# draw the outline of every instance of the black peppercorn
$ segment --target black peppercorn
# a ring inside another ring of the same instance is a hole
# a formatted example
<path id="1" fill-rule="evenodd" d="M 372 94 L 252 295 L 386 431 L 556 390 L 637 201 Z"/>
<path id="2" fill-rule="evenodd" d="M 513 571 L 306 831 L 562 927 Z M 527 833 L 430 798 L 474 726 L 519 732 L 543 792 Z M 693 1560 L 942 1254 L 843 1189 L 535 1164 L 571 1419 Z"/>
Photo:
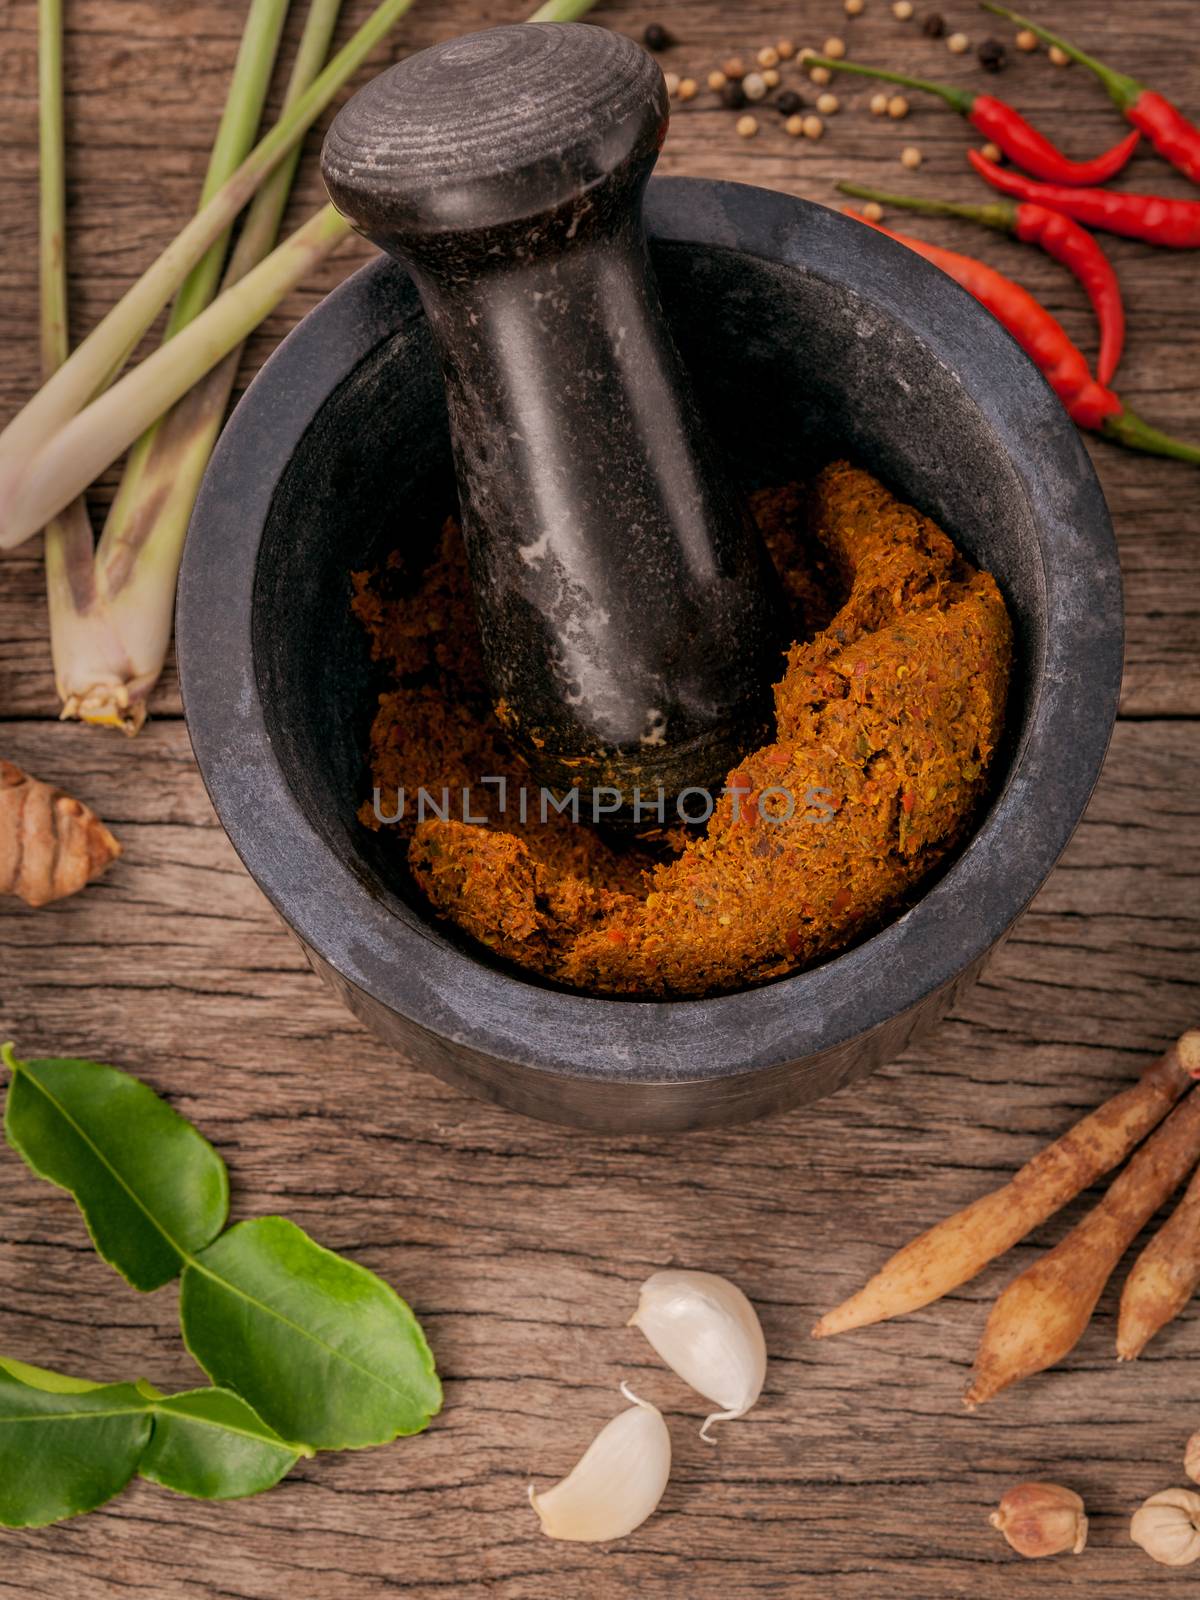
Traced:
<path id="1" fill-rule="evenodd" d="M 650 23 L 645 28 L 643 36 L 644 45 L 649 51 L 659 52 L 666 49 L 672 45 L 674 41 L 671 35 L 660 23 Z"/>
<path id="2" fill-rule="evenodd" d="M 732 110 L 740 110 L 747 104 L 747 97 L 741 83 L 737 81 L 730 81 L 725 84 L 720 92 L 722 101 L 725 107 Z"/>
<path id="3" fill-rule="evenodd" d="M 792 89 L 785 89 L 778 94 L 775 100 L 775 107 L 782 116 L 786 117 L 796 114 L 803 106 L 804 102 L 802 96 Z"/>
<path id="4" fill-rule="evenodd" d="M 977 55 L 981 66 L 986 70 L 993 72 L 1001 71 L 1007 64 L 1007 52 L 1003 43 L 993 38 L 989 38 L 978 46 Z"/>
<path id="5" fill-rule="evenodd" d="M 925 35 L 931 38 L 940 38 L 944 36 L 946 29 L 945 19 L 939 13 L 930 13 L 923 18 L 922 28 Z"/>

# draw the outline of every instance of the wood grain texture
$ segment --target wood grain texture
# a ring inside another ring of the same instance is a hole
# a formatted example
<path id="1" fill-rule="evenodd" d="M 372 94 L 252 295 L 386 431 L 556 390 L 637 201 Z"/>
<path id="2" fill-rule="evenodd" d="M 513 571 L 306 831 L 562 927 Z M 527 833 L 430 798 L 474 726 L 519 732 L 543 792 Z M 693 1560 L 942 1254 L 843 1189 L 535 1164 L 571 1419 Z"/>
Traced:
<path id="1" fill-rule="evenodd" d="M 0 1023 L 24 1053 L 87 1053 L 141 1073 L 214 1138 L 230 1165 L 237 1217 L 278 1209 L 395 1282 L 423 1319 L 447 1381 L 447 1410 L 426 1435 L 381 1451 L 317 1458 L 264 1498 L 221 1506 L 191 1503 L 139 1484 L 101 1513 L 46 1531 L 0 1534 L 0 1596 L 367 1600 L 394 1594 L 474 1600 L 619 1600 L 640 1595 L 709 1600 L 939 1600 L 1133 1596 L 1189 1577 L 1155 1568 L 1128 1541 L 1128 1515 L 1148 1493 L 1182 1481 L 1183 1440 L 1200 1422 L 1200 1307 L 1189 1309 L 1131 1369 L 1114 1365 L 1116 1282 L 1070 1361 L 968 1418 L 958 1396 L 990 1299 L 1040 1244 L 1059 1238 L 1082 1202 L 958 1294 L 905 1320 L 816 1346 L 808 1327 L 910 1234 L 988 1187 L 1119 1084 L 1200 1012 L 1197 845 L 1200 841 L 1200 535 L 1195 472 L 1094 446 L 1117 527 L 1128 585 L 1129 641 L 1123 719 L 1090 812 L 1062 863 L 977 988 L 930 1043 L 834 1101 L 751 1128 L 672 1139 L 598 1138 L 539 1125 L 472 1102 L 418 1072 L 369 1038 L 322 988 L 235 858 L 202 793 L 170 677 L 138 743 L 55 723 L 36 547 L 6 557 L 0 599 L 0 749 L 94 804 L 127 847 L 110 876 L 78 899 L 33 914 L 4 901 L 0 922 Z M 241 24 L 242 0 L 70 0 L 69 66 L 71 287 L 76 332 L 87 328 L 177 227 L 193 203 Z M 177 1339 L 173 1291 L 139 1298 L 94 1257 L 73 1206 L 0 1155 L 0 1349 L 107 1380 L 141 1372 L 165 1388 L 196 1376 Z M 657 15 L 682 41 L 664 65 L 694 71 L 788 33 L 803 44 L 841 32 L 857 56 L 989 88 L 1010 98 L 1075 154 L 1095 153 L 1120 131 L 1103 95 L 1082 73 L 1021 56 L 995 81 L 893 19 L 884 0 L 849 22 L 833 0 L 795 5 L 668 0 L 657 10 L 613 0 L 595 18 L 635 32 Z M 676 115 L 662 170 L 734 177 L 831 202 L 838 176 L 965 198 L 968 129 L 932 103 L 885 127 L 864 112 L 870 90 L 847 82 L 820 144 L 789 142 L 769 111 L 758 139 L 744 144 L 705 96 Z M 729 1272 L 760 1306 L 772 1358 L 763 1402 L 711 1450 L 696 1437 L 704 1408 L 624 1325 L 644 1274 L 670 1262 Z M 551 1544 L 536 1533 L 523 1486 L 561 1474 L 618 1406 L 621 1378 L 669 1409 L 677 1466 L 659 1517 L 609 1551 Z M 33 0 L 0 0 L 0 417 L 29 394 L 35 375 Z M 1196 436 L 1200 331 L 1195 258 L 1112 242 L 1129 298 L 1131 340 L 1119 387 L 1157 424 Z M 1135 7 L 1059 0 L 1052 13 L 1066 31 L 1195 108 L 1200 54 L 1193 0 L 1149 0 Z M 1094 1522 L 1084 1556 L 1021 1564 L 985 1523 L 1004 1487 L 1027 1476 L 1058 1478 L 1083 1494 Z M 1051 262 L 961 225 L 915 222 L 913 231 L 983 253 L 1041 294 L 1088 350 L 1093 336 L 1083 295 Z M 511 0 L 422 0 L 374 63 L 465 29 L 520 16 Z M 247 376 L 291 323 L 368 251 L 356 244 L 305 285 L 250 344 Z M 1184 181 L 1142 154 L 1125 183 L 1184 194 Z M 944 12 L 978 38 L 1005 31 L 956 0 Z M 320 198 L 311 154 L 290 216 L 300 220 Z M 915 177 L 894 158 L 907 142 L 926 157 Z M 345 29 L 369 9 L 353 0 Z"/>

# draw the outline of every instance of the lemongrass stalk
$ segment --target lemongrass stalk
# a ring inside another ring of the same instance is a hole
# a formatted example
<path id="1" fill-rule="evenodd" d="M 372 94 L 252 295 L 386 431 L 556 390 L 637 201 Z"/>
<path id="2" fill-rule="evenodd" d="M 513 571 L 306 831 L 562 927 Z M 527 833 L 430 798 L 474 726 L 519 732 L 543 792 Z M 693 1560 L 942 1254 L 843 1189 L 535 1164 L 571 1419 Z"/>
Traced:
<path id="1" fill-rule="evenodd" d="M 211 150 L 200 200 L 202 208 L 234 173 L 254 145 L 273 71 L 290 0 L 251 0 L 218 129 Z M 168 318 L 164 339 L 171 337 L 211 301 L 217 289 L 228 247 L 230 229 L 226 229 L 195 265 L 179 289 Z"/>
<path id="2" fill-rule="evenodd" d="M 9 548 L 25 540 L 43 524 L 30 525 L 17 511 L 34 500 L 22 487 L 27 463 L 104 385 L 205 251 L 221 236 L 263 181 L 309 128 L 351 74 L 401 15 L 409 9 L 414 0 L 383 0 L 371 16 L 209 201 L 0 435 L 0 548 Z"/>
<path id="3" fill-rule="evenodd" d="M 52 619 L 52 643 L 63 716 L 136 733 L 145 720 L 147 699 L 161 673 L 170 638 L 175 581 L 191 511 L 234 386 L 243 346 L 239 344 L 138 441 L 131 451 L 94 558 L 96 602 L 89 614 L 63 608 Z M 237 282 L 273 249 L 301 153 L 297 144 L 260 188 L 247 212 L 222 281 L 222 288 Z M 319 74 L 328 53 L 342 0 L 312 0 L 286 89 L 283 110 L 293 105 Z"/>
<path id="4" fill-rule="evenodd" d="M 201 209 L 237 169 L 253 145 L 270 83 L 289 0 L 251 0 L 235 65 L 200 196 Z M 211 301 L 217 289 L 232 230 L 227 228 L 194 266 L 184 280 L 172 304 L 163 335 L 165 343 Z M 134 493 L 153 442 L 153 428 L 132 448 L 122 475 L 117 498 Z"/>
<path id="5" fill-rule="evenodd" d="M 112 722 L 135 732 L 145 715 L 145 697 L 159 675 L 169 639 L 172 605 L 181 547 L 194 495 L 216 436 L 234 378 L 241 341 L 173 410 L 157 436 L 152 469 L 145 473 L 137 506 L 115 507 L 95 562 L 107 625 L 103 639 L 85 633 L 88 619 L 78 618 L 73 626 L 80 680 L 88 685 L 66 712 L 94 722 Z M 261 191 L 250 211 L 226 273 L 226 286 L 235 285 L 277 228 L 298 151 Z M 71 431 L 39 469 L 44 482 L 73 463 L 78 476 L 113 444 L 115 423 L 97 403 L 78 421 L 87 425 Z M 264 299 L 233 309 L 230 289 L 201 318 L 201 332 L 226 341 L 238 319 L 246 322 L 265 311 Z M 119 385 L 105 405 L 140 404 L 144 411 L 155 404 L 155 386 L 166 375 L 145 363 Z M 314 0 L 287 98 L 301 91 L 308 53 L 321 54 L 316 42 L 321 10 L 330 11 L 330 0 Z M 335 248 L 349 229 L 327 210 L 309 224 L 317 252 Z M 551 0 L 529 20 L 570 21 L 587 12 L 593 0 Z M 177 337 L 170 347 L 175 358 L 203 350 L 197 331 Z M 276 277 L 269 288 L 261 272 L 253 275 L 267 297 L 283 280 Z"/>
<path id="6" fill-rule="evenodd" d="M 49 377 L 65 360 L 69 349 L 65 262 L 65 150 L 62 64 L 63 0 L 38 0 L 39 176 L 39 275 L 41 362 L 43 377 Z"/>
<path id="7" fill-rule="evenodd" d="M 39 280 L 41 367 L 44 381 L 66 360 L 69 348 L 65 252 L 65 151 L 62 66 L 63 0 L 39 0 L 38 22 L 39 158 Z M 47 526 L 45 550 L 48 606 L 53 624 L 56 613 L 84 614 L 94 595 L 93 535 L 85 501 L 82 495 L 68 503 Z"/>
<path id="8" fill-rule="evenodd" d="M 52 661 L 64 719 L 89 711 L 97 721 L 119 726 L 129 733 L 135 733 L 145 717 L 144 693 L 130 698 L 129 686 L 146 678 L 127 639 L 110 614 L 83 496 L 47 527 L 45 562 Z M 201 195 L 203 205 L 239 165 L 254 142 L 273 71 L 289 0 L 251 0 L 226 100 L 214 142 Z M 164 338 L 169 338 L 212 298 L 230 238 L 227 229 L 188 275 L 172 307 Z M 121 486 L 137 481 L 148 435 L 130 453 Z M 54 367 L 67 358 L 65 341 Z"/>
<path id="9" fill-rule="evenodd" d="M 234 382 L 241 350 L 239 345 L 135 445 L 100 540 L 99 564 L 111 563 L 136 535 L 145 538 L 150 531 L 182 517 L 182 536 L 208 455 L 217 436 Z M 225 289 L 238 281 L 274 248 L 301 154 L 298 143 L 262 185 L 247 212 L 220 286 Z M 343 0 L 312 0 L 284 97 L 285 113 L 314 82 L 326 57 Z M 180 448 L 193 433 L 196 447 L 188 452 L 194 470 L 187 472 Z M 164 450 L 156 435 L 170 423 L 172 428 L 171 449 Z M 178 427 L 175 413 L 188 409 L 190 426 Z M 150 519 L 142 514 L 147 505 L 158 508 Z"/>
<path id="10" fill-rule="evenodd" d="M 312 267 L 348 238 L 350 226 L 331 205 L 326 205 L 246 276 L 223 293 L 172 340 L 162 346 L 59 429 L 29 462 L 9 506 L 13 526 L 38 529 L 121 455 L 151 422 L 163 414 L 261 322 Z"/>
<path id="11" fill-rule="evenodd" d="M 577 20 L 587 13 L 597 0 L 548 0 L 526 20 L 530 22 L 569 22 Z"/>
<path id="12" fill-rule="evenodd" d="M 182 398 L 152 433 L 153 444 L 138 461 L 135 475 L 127 472 L 109 515 L 96 557 L 97 585 L 125 648 L 126 677 L 114 680 L 108 650 L 95 663 L 81 650 L 76 653 L 63 711 L 93 723 L 118 724 L 134 732 L 144 719 L 146 698 L 160 674 L 170 637 L 174 583 L 191 512 L 235 382 L 242 347 L 231 352 Z M 266 253 L 274 239 L 300 151 L 297 147 L 260 190 L 247 215 L 225 278 L 225 287 L 237 281 Z M 285 109 L 305 88 L 320 68 L 336 16 L 338 0 L 313 0 L 285 102 Z M 594 0 L 554 0 L 542 9 L 545 20 L 568 20 L 586 11 Z"/>

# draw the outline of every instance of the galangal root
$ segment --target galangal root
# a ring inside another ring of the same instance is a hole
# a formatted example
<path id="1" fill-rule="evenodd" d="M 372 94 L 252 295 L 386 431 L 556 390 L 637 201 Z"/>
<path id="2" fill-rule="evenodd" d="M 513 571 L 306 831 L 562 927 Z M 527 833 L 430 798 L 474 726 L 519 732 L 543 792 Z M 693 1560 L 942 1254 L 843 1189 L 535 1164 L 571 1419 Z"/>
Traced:
<path id="1" fill-rule="evenodd" d="M 121 846 L 101 820 L 85 805 L 54 785 L 30 777 L 10 762 L 0 759 L 0 894 L 17 895 L 34 908 L 75 893 L 104 871 L 121 853 Z"/>
<path id="2" fill-rule="evenodd" d="M 1175 1210 L 1138 1257 L 1125 1282 L 1121 1298 L 1116 1345 L 1119 1359 L 1135 1360 L 1157 1332 L 1180 1313 L 1200 1282 L 1200 1172 L 1196 1173 Z"/>
<path id="3" fill-rule="evenodd" d="M 820 1319 L 812 1331 L 815 1338 L 825 1337 L 898 1316 L 926 1305 L 965 1283 L 1123 1159 L 1160 1122 L 1200 1071 L 1200 1030 L 1192 1030 L 1145 1070 L 1136 1084 L 1113 1097 L 1023 1166 L 1010 1181 L 927 1231 L 892 1257 L 864 1288 Z"/>
<path id="4" fill-rule="evenodd" d="M 1072 1349 L 1085 1329 L 1107 1281 L 1134 1237 L 1200 1161 L 1200 1093 L 1190 1093 L 1133 1157 L 1092 1211 L 1058 1244 L 1008 1285 L 993 1307 L 978 1350 L 964 1402 L 971 1409 L 1012 1384 L 1056 1363 Z M 1200 1032 L 1191 1032 L 1179 1042 L 1185 1060 L 1200 1062 Z"/>

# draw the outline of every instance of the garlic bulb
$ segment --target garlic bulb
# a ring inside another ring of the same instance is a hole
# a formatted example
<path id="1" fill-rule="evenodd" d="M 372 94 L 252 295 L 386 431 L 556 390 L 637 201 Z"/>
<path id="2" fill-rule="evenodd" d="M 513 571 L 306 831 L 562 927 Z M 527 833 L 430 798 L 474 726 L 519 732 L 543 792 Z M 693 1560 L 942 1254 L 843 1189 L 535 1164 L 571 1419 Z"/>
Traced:
<path id="1" fill-rule="evenodd" d="M 756 1312 L 742 1291 L 721 1276 L 695 1271 L 667 1270 L 654 1273 L 642 1286 L 638 1306 L 629 1324 L 639 1328 L 662 1359 L 689 1385 L 724 1409 L 705 1418 L 700 1437 L 712 1443 L 708 1430 L 714 1422 L 741 1417 L 754 1405 L 764 1384 L 767 1348 Z"/>
<path id="2" fill-rule="evenodd" d="M 630 1534 L 655 1510 L 667 1485 L 671 1460 L 671 1442 L 665 1422 L 657 1408 L 641 1400 L 622 1383 L 621 1392 L 633 1405 L 604 1426 L 572 1471 L 558 1483 L 539 1495 L 530 1484 L 528 1499 L 540 1518 L 543 1532 L 554 1539 L 593 1542 L 612 1540 Z"/>
<path id="3" fill-rule="evenodd" d="M 1131 1526 L 1131 1537 L 1153 1560 L 1168 1566 L 1188 1565 L 1200 1558 L 1200 1495 L 1190 1490 L 1168 1489 L 1150 1497 L 1134 1515 Z"/>
<path id="4" fill-rule="evenodd" d="M 1088 1526 L 1083 1500 L 1071 1490 L 1055 1484 L 1031 1482 L 1019 1485 L 1007 1491 L 990 1517 L 991 1525 L 1001 1531 L 1011 1548 L 1027 1558 L 1040 1558 L 1068 1551 L 1079 1555 L 1086 1545 Z"/>

